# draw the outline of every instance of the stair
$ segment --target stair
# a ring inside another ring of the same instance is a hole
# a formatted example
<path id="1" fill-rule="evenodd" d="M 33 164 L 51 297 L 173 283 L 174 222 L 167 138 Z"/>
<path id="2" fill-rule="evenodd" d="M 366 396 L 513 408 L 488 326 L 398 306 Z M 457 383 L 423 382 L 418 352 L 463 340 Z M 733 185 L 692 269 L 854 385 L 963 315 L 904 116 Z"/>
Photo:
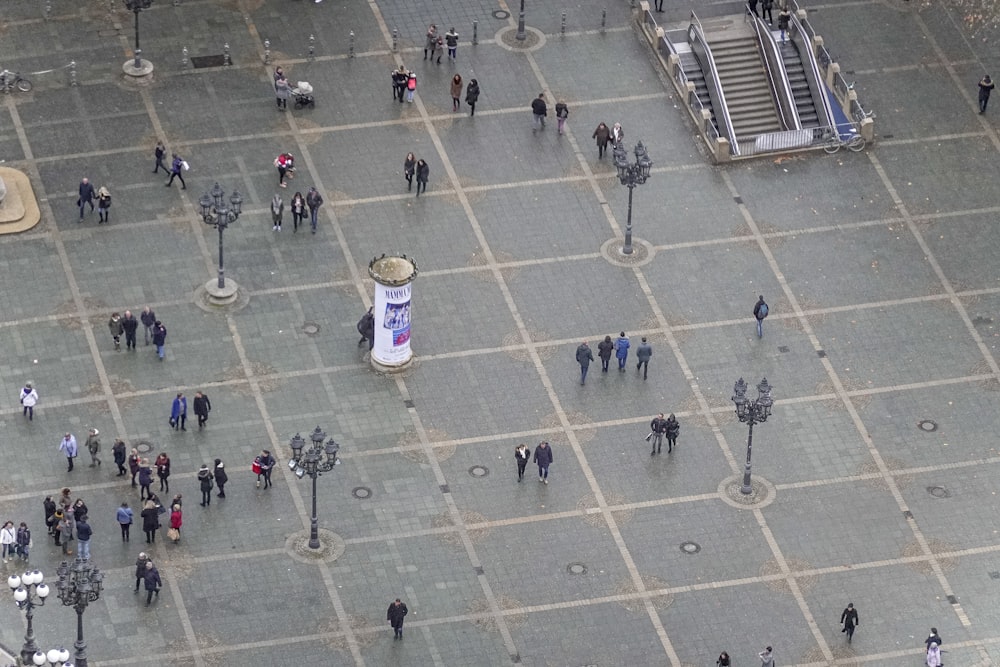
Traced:
<path id="1" fill-rule="evenodd" d="M 753 138 L 760 134 L 785 130 L 781 125 L 772 95 L 768 78 L 759 53 L 755 36 L 719 36 L 707 35 L 737 140 L 744 141 Z"/>
<path id="2" fill-rule="evenodd" d="M 803 128 L 815 128 L 820 126 L 818 114 L 805 74 L 805 68 L 797 48 L 791 41 L 781 44 L 779 39 L 778 46 L 791 88 L 798 115 Z"/>
<path id="3" fill-rule="evenodd" d="M 711 113 L 711 122 L 718 133 L 718 125 L 712 103 L 709 94 L 703 71 L 696 57 L 690 51 L 679 53 L 681 68 L 687 78 L 695 87 L 695 93 L 702 106 Z"/>

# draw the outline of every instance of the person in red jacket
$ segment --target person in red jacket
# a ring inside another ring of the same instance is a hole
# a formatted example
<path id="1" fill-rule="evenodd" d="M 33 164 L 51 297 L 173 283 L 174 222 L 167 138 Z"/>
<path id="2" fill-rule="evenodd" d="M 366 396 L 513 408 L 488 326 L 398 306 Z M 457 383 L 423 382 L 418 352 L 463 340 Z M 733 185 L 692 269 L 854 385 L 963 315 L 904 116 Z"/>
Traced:
<path id="1" fill-rule="evenodd" d="M 174 539 L 175 542 L 179 541 L 180 537 L 180 531 L 182 524 L 182 516 L 181 505 L 175 504 L 173 506 L 170 518 L 170 528 L 177 531 L 176 536 Z"/>

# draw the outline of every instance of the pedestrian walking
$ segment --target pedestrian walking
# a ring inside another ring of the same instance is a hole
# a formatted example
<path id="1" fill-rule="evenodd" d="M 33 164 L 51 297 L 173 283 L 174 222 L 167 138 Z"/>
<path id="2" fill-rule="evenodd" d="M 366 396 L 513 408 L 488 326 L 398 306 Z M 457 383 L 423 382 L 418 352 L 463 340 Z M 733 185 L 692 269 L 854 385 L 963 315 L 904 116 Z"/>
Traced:
<path id="1" fill-rule="evenodd" d="M 300 192 L 296 192 L 293 196 L 290 206 L 293 217 L 293 233 L 296 233 L 299 225 L 303 223 L 306 207 L 305 200 Z"/>
<path id="2" fill-rule="evenodd" d="M 408 76 L 405 66 L 401 65 L 399 67 L 391 72 L 391 76 L 393 92 L 393 99 L 403 103 L 404 93 Z"/>
<path id="3" fill-rule="evenodd" d="M 655 11 L 658 13 L 663 13 L 662 4 L 663 6 L 663 0 L 655 0 Z"/>
<path id="4" fill-rule="evenodd" d="M 641 368 L 643 371 L 643 379 L 646 380 L 648 372 L 648 363 L 653 353 L 652 349 L 648 342 L 646 337 L 642 337 L 641 342 L 636 351 L 636 356 L 638 361 L 637 366 L 637 373 Z"/>
<path id="5" fill-rule="evenodd" d="M 127 502 L 123 502 L 120 507 L 116 510 L 116 520 L 120 527 L 122 541 L 126 543 L 130 541 L 130 529 L 134 519 L 133 511 L 129 506 Z"/>
<path id="6" fill-rule="evenodd" d="M 162 584 L 162 580 L 156 567 L 153 562 L 147 562 L 145 566 L 146 570 L 144 577 L 144 587 L 147 592 L 146 603 L 146 607 L 150 606 L 152 599 L 155 595 L 158 601 L 158 594 Z"/>
<path id="7" fill-rule="evenodd" d="M 132 448 L 128 456 L 127 461 L 131 476 L 131 486 L 133 489 L 136 485 L 136 477 L 141 468 L 141 458 L 136 448 Z"/>
<path id="8" fill-rule="evenodd" d="M 595 130 L 592 136 L 596 141 L 599 153 L 599 159 L 602 159 L 605 152 L 611 136 L 610 128 L 602 121 Z"/>
<path id="9" fill-rule="evenodd" d="M 78 447 L 76 439 L 72 434 L 67 432 L 64 437 L 59 446 L 59 451 L 61 451 L 67 459 L 68 467 L 67 471 L 70 472 L 74 469 L 74 460 L 77 456 L 78 452 Z"/>
<path id="10" fill-rule="evenodd" d="M 166 153 L 164 145 L 162 141 L 158 139 L 154 151 L 155 159 L 154 174 L 158 173 L 159 169 L 162 168 L 165 172 L 169 171 L 163 160 Z"/>
<path id="11" fill-rule="evenodd" d="M 608 334 L 598 345 L 598 353 L 602 366 L 602 372 L 604 373 L 608 372 L 609 362 L 614 350 L 614 344 Z"/>
<path id="12" fill-rule="evenodd" d="M 987 73 L 978 84 L 978 97 L 980 112 L 981 115 L 986 111 L 990 95 L 995 86 L 995 85 L 990 76 Z"/>
<path id="13" fill-rule="evenodd" d="M 717 667 L 731 667 L 731 662 L 728 652 L 723 651 L 717 660 Z M 659 0 L 657 1 L 663 1 Z"/>
<path id="14" fill-rule="evenodd" d="M 154 461 L 154 466 L 159 482 L 159 491 L 169 493 L 169 478 L 171 471 L 171 461 L 166 452 L 161 452 Z"/>
<path id="15" fill-rule="evenodd" d="M 260 489 L 262 478 L 264 482 L 264 489 L 271 488 L 271 476 L 272 470 L 276 462 L 269 450 L 264 449 L 255 459 L 255 463 L 257 463 L 259 470 L 256 486 Z"/>
<path id="16" fill-rule="evenodd" d="M 678 445 L 676 441 L 679 434 L 680 426 L 678 421 L 672 412 L 667 418 L 665 435 L 668 443 L 668 453 L 672 452 L 672 449 Z"/>
<path id="17" fill-rule="evenodd" d="M 563 100 L 559 100 L 555 107 L 555 113 L 557 120 L 558 135 L 562 135 L 564 130 L 564 126 L 569 114 L 568 106 L 566 104 Z"/>
<path id="18" fill-rule="evenodd" d="M 451 61 L 457 61 L 457 47 L 459 35 L 456 31 L 454 27 L 451 27 L 444 37 L 447 48 L 448 56 Z"/>
<path id="19" fill-rule="evenodd" d="M 401 640 L 403 636 L 403 628 L 404 618 L 408 612 L 406 605 L 398 598 L 389 605 L 387 613 L 387 620 L 394 631 L 394 640 L 398 639 Z"/>
<path id="20" fill-rule="evenodd" d="M 226 497 L 224 490 L 225 485 L 228 481 L 228 476 L 224 468 L 224 464 L 222 460 L 216 457 L 214 464 L 213 474 L 219 491 L 217 497 L 224 499 Z"/>
<path id="21" fill-rule="evenodd" d="M 120 351 L 120 338 L 124 332 L 124 328 L 121 321 L 121 317 L 118 312 L 114 312 L 110 317 L 108 324 L 109 331 L 113 341 L 114 348 L 116 351 Z"/>
<path id="22" fill-rule="evenodd" d="M 763 651 L 758 654 L 762 662 L 761 667 L 774 667 L 773 650 L 771 646 L 767 646 L 764 651 Z"/>
<path id="23" fill-rule="evenodd" d="M 176 154 L 172 154 L 172 160 L 170 172 L 170 178 L 166 184 L 166 187 L 171 187 L 174 178 L 178 178 L 182 185 L 182 189 L 186 189 L 186 185 L 181 171 L 189 169 L 188 163 Z"/>
<path id="24" fill-rule="evenodd" d="M 437 26 L 431 23 L 426 34 L 424 52 L 424 60 L 428 60 L 428 52 L 432 61 L 433 60 L 437 45 Z"/>
<path id="25" fill-rule="evenodd" d="M 470 117 L 474 116 L 476 104 L 480 94 L 480 90 L 478 82 L 476 79 L 471 79 L 466 89 L 466 96 L 465 101 L 470 107 Z"/>
<path id="26" fill-rule="evenodd" d="M 458 112 L 460 109 L 460 105 L 463 86 L 463 83 L 461 75 L 456 73 L 453 77 L 450 87 L 450 92 L 453 103 L 453 112 Z"/>
<path id="27" fill-rule="evenodd" d="M 280 195 L 276 193 L 272 198 L 270 206 L 273 226 L 271 231 L 281 231 L 281 227 L 283 216 L 284 202 Z M 282 187 L 286 187 L 283 184 Z"/>
<path id="28" fill-rule="evenodd" d="M 109 222 L 109 211 L 111 204 L 111 196 L 107 186 L 101 186 L 98 191 L 97 200 L 97 205 L 99 217 L 99 224 L 101 224 Z"/>
<path id="29" fill-rule="evenodd" d="M 372 350 L 374 343 L 374 323 L 373 306 L 369 308 L 357 324 L 357 329 L 361 337 L 357 346 L 361 346 L 364 342 L 369 341 L 369 349 Z"/>
<path id="30" fill-rule="evenodd" d="M 78 550 L 77 555 L 79 560 L 90 560 L 90 543 L 93 531 L 90 525 L 86 514 L 81 514 L 76 516 L 76 536 L 78 544 Z"/>
<path id="31" fill-rule="evenodd" d="M 534 462 L 538 465 L 539 473 L 539 482 L 546 484 L 549 472 L 549 467 L 553 461 L 552 449 L 546 441 L 542 441 L 536 448 L 534 454 Z"/>
<path id="32" fill-rule="evenodd" d="M 6 521 L 0 529 L 0 550 L 2 550 L 2 557 L 3 563 L 6 563 L 14 557 L 16 541 L 16 530 L 12 521 Z"/>
<path id="33" fill-rule="evenodd" d="M 79 197 L 77 201 L 77 205 L 79 209 L 80 216 L 78 222 L 83 222 L 85 211 L 85 207 L 89 204 L 92 214 L 95 208 L 93 201 L 95 197 L 95 191 L 93 185 L 90 183 L 88 178 L 84 177 L 81 182 L 78 189 Z"/>
<path id="34" fill-rule="evenodd" d="M 545 118 L 547 115 L 547 108 L 544 91 L 537 96 L 531 103 L 531 107 L 533 116 L 533 133 L 540 129 L 544 129 L 545 125 Z"/>
<path id="35" fill-rule="evenodd" d="M 45 518 L 44 522 L 47 527 L 47 532 L 50 537 L 55 531 L 53 517 L 58 506 L 51 496 L 46 496 L 43 501 L 43 506 Z"/>
<path id="36" fill-rule="evenodd" d="M 768 23 L 773 26 L 773 16 L 772 12 L 773 4 L 773 0 L 761 0 L 762 11 L 761 16 L 762 20 L 767 16 Z"/>
<path id="37" fill-rule="evenodd" d="M 422 159 L 418 159 L 415 170 L 416 172 L 417 190 L 416 197 L 420 195 L 421 191 L 426 192 L 426 190 L 429 174 L 429 165 Z"/>
<path id="38" fill-rule="evenodd" d="M 790 13 L 787 7 L 782 7 L 779 12 L 779 18 L 778 25 L 782 44 L 787 44 L 787 36 L 789 28 L 790 18 Z"/>
<path id="39" fill-rule="evenodd" d="M 144 458 L 140 460 L 139 469 L 140 500 L 149 499 L 153 497 L 152 493 L 150 489 L 153 479 L 153 472 L 148 459 Z"/>
<path id="40" fill-rule="evenodd" d="M 848 642 L 851 643 L 855 629 L 859 622 L 858 612 L 854 607 L 853 603 L 849 603 L 842 613 L 840 621 L 843 626 L 842 633 L 846 633 Z"/>
<path id="41" fill-rule="evenodd" d="M 167 330 L 161 321 L 157 320 L 154 325 L 152 336 L 153 343 L 155 347 L 158 358 L 163 361 L 165 354 L 165 341 L 167 334 Z"/>
<path id="42" fill-rule="evenodd" d="M 171 409 L 170 424 L 176 431 L 178 429 L 186 432 L 187 399 L 180 391 L 173 400 Z"/>
<path id="43" fill-rule="evenodd" d="M 121 322 L 123 330 L 125 336 L 126 348 L 134 351 L 136 346 L 136 335 L 139 324 L 139 322 L 135 317 L 130 310 L 126 310 L 123 315 Z"/>
<path id="44" fill-rule="evenodd" d="M 37 391 L 33 388 L 32 383 L 27 382 L 20 392 L 19 402 L 23 407 L 22 412 L 23 416 L 27 416 L 29 421 L 33 421 L 33 413 L 34 407 L 37 403 L 39 398 Z"/>
<path id="45" fill-rule="evenodd" d="M 759 0 L 749 0 L 750 9 L 754 16 L 759 18 L 760 16 L 758 10 L 758 6 Z"/>
<path id="46" fill-rule="evenodd" d="M 939 646 L 936 642 L 932 642 L 928 647 L 926 657 L 926 663 L 927 667 L 942 667 L 941 656 L 941 651 Z"/>
<path id="47" fill-rule="evenodd" d="M 930 629 L 930 633 L 925 642 L 926 647 L 929 648 L 932 643 L 935 643 L 939 646 L 943 644 L 943 641 L 938 633 L 937 628 L 933 627 Z"/>
<path id="48" fill-rule="evenodd" d="M 127 457 L 126 446 L 123 440 L 116 438 L 113 444 L 112 450 L 113 458 L 118 470 L 116 477 L 126 476 L 127 472 L 125 466 L 126 459 Z"/>
<path id="49" fill-rule="evenodd" d="M 155 503 L 151 500 L 147 500 L 144 505 L 140 515 L 143 521 L 143 530 L 145 534 L 147 544 L 155 544 L 156 531 L 159 529 L 159 512 Z"/>
<path id="50" fill-rule="evenodd" d="M 283 76 L 275 80 L 274 85 L 276 101 L 276 104 L 279 111 L 287 111 L 287 102 L 291 95 L 289 83 L 285 77 Z"/>
<path id="51" fill-rule="evenodd" d="M 408 103 L 413 103 L 415 93 L 417 86 L 417 75 L 412 71 L 408 73 L 408 77 L 406 85 L 407 90 L 406 97 Z"/>
<path id="52" fill-rule="evenodd" d="M 88 436 L 85 445 L 90 455 L 91 459 L 90 467 L 101 466 L 101 459 L 99 458 L 99 454 L 101 446 L 99 438 L 99 431 L 95 428 L 90 428 Z"/>
<path id="53" fill-rule="evenodd" d="M 630 342 L 626 336 L 623 330 L 615 341 L 615 352 L 618 363 L 619 372 L 625 372 L 625 370 Z"/>
<path id="54" fill-rule="evenodd" d="M 592 352 L 589 347 L 588 343 L 584 340 L 578 347 L 576 351 L 576 362 L 580 365 L 581 373 L 581 385 L 585 385 L 586 376 L 589 368 L 589 364 L 594 360 Z"/>
<path id="55" fill-rule="evenodd" d="M 144 328 L 144 335 L 145 345 L 149 345 L 155 324 L 156 326 L 157 320 L 154 311 L 147 305 L 140 314 L 140 320 Z"/>
<path id="56" fill-rule="evenodd" d="M 197 417 L 199 429 L 203 428 L 207 421 L 212 408 L 211 403 L 207 395 L 200 391 L 197 391 L 194 397 L 193 404 L 193 410 Z"/>
<path id="57" fill-rule="evenodd" d="M 522 443 L 515 448 L 515 458 L 517 466 L 518 480 L 519 484 L 523 480 L 524 472 L 531 456 L 531 450 L 526 445 Z"/>
<path id="58" fill-rule="evenodd" d="M 317 229 L 317 222 L 319 210 L 324 200 L 314 186 L 310 187 L 305 199 L 305 203 L 309 209 L 311 224 L 311 230 L 314 235 Z"/>
<path id="59" fill-rule="evenodd" d="M 168 538 L 175 543 L 179 541 L 181 534 L 181 529 L 183 521 L 182 513 L 180 504 L 173 504 L 168 531 Z"/>
<path id="60" fill-rule="evenodd" d="M 756 321 L 756 325 L 758 337 L 762 339 L 762 323 L 769 313 L 769 308 L 762 295 L 759 295 L 759 298 L 754 307 L 753 311 L 753 315 Z"/>
<path id="61" fill-rule="evenodd" d="M 141 584 L 143 583 L 146 570 L 146 564 L 152 560 L 145 552 L 140 552 L 135 563 L 135 588 L 134 592 L 138 593 Z"/>
<path id="62" fill-rule="evenodd" d="M 613 148 L 620 146 L 624 138 L 624 132 L 621 124 L 616 122 L 612 128 L 611 133 L 611 141 Z"/>
<path id="63" fill-rule="evenodd" d="M 410 191 L 412 186 L 413 178 L 415 173 L 416 161 L 415 155 L 411 152 L 408 152 L 404 160 L 404 177 L 408 185 L 407 190 Z"/>
<path id="64" fill-rule="evenodd" d="M 276 157 L 274 161 L 274 165 L 278 172 L 279 180 L 279 187 L 283 188 L 287 187 L 285 181 L 287 175 L 290 178 L 294 177 L 294 157 L 292 153 L 285 152 Z"/>
<path id="65" fill-rule="evenodd" d="M 211 492 L 214 487 L 214 477 L 206 464 L 203 464 L 196 475 L 198 479 L 202 496 L 201 506 L 206 507 L 210 505 L 211 497 Z"/>
<path id="66" fill-rule="evenodd" d="M 181 507 L 183 503 L 182 494 L 178 492 L 173 498 L 169 504 L 171 508 L 176 505 Z"/>
<path id="67" fill-rule="evenodd" d="M 31 549 L 33 545 L 30 531 L 25 522 L 20 522 L 17 531 L 15 548 L 17 554 L 22 561 L 28 561 Z"/>
<path id="68" fill-rule="evenodd" d="M 667 431 L 667 422 L 664 418 L 663 413 L 659 413 L 650 423 L 650 435 L 646 438 L 652 442 L 651 456 L 656 454 L 662 451 L 662 440 Z"/>

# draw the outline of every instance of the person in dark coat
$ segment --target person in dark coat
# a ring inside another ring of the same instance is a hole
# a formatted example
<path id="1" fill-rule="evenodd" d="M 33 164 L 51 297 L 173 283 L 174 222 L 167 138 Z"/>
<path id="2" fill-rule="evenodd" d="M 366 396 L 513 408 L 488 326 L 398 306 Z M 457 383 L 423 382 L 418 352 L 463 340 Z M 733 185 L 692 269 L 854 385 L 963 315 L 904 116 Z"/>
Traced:
<path id="1" fill-rule="evenodd" d="M 260 488 L 262 477 L 264 482 L 264 489 L 272 487 L 271 478 L 272 471 L 276 461 L 269 450 L 264 449 L 255 459 L 259 465 L 261 470 L 256 483 L 257 488 Z"/>
<path id="2" fill-rule="evenodd" d="M 116 439 L 113 445 L 112 450 L 114 461 L 118 469 L 118 473 L 116 476 L 124 476 L 128 474 L 125 467 L 126 457 L 126 446 L 123 440 L 119 439 Z"/>
<path id="3" fill-rule="evenodd" d="M 195 394 L 193 402 L 193 410 L 198 419 L 198 425 L 199 429 L 202 428 L 207 421 L 211 407 L 210 399 L 203 393 L 199 391 Z"/>
<path id="4" fill-rule="evenodd" d="M 477 79 L 471 79 L 466 89 L 466 94 L 465 101 L 470 107 L 470 117 L 474 116 L 476 104 L 480 94 L 480 88 Z"/>
<path id="5" fill-rule="evenodd" d="M 605 123 L 600 122 L 591 137 L 596 139 L 596 143 L 599 151 L 599 159 L 602 158 L 607 148 L 608 143 L 610 142 L 611 134 L 610 130 Z"/>
<path id="6" fill-rule="evenodd" d="M 425 193 L 429 175 L 429 167 L 423 159 L 417 160 L 416 169 L 416 173 L 417 189 L 416 196 L 420 195 L 422 189 Z"/>
<path id="7" fill-rule="evenodd" d="M 144 459 L 140 460 L 138 473 L 140 489 L 140 500 L 148 499 L 152 497 L 152 493 L 150 488 L 153 478 L 153 474 L 148 459 Z"/>
<path id="8" fill-rule="evenodd" d="M 535 450 L 534 455 L 534 460 L 538 466 L 539 470 L 539 481 L 547 484 L 547 480 L 549 467 L 553 461 L 552 449 L 546 441 L 542 441 Z"/>
<path id="9" fill-rule="evenodd" d="M 156 348 L 157 355 L 161 362 L 164 360 L 165 354 L 165 340 L 167 336 L 167 330 L 161 321 L 157 320 L 154 325 L 152 336 L 153 343 Z"/>
<path id="10" fill-rule="evenodd" d="M 515 448 L 515 457 L 518 473 L 518 482 L 522 482 L 525 469 L 531 457 L 531 450 L 523 443 Z"/>
<path id="11" fill-rule="evenodd" d="M 612 341 L 610 336 L 606 336 L 605 339 L 598 344 L 598 351 L 602 364 L 602 372 L 608 372 L 609 362 L 614 350 L 614 344 Z"/>
<path id="12" fill-rule="evenodd" d="M 224 487 L 228 480 L 228 476 L 224 468 L 224 464 L 220 458 L 215 458 L 214 465 L 213 474 L 219 490 L 217 497 L 225 499 Z"/>
<path id="13" fill-rule="evenodd" d="M 151 561 L 150 557 L 144 552 L 140 552 L 135 564 L 135 592 L 137 593 L 144 579 L 146 571 L 146 564 Z"/>
<path id="14" fill-rule="evenodd" d="M 207 465 L 203 464 L 197 474 L 197 478 L 199 482 L 202 495 L 201 507 L 206 507 L 210 506 L 211 492 L 214 486 L 213 482 L 214 478 Z"/>
<path id="15" fill-rule="evenodd" d="M 393 92 L 393 99 L 403 103 L 403 97 L 408 77 L 405 66 L 401 65 L 397 69 L 392 71 L 391 76 Z"/>
<path id="16" fill-rule="evenodd" d="M 986 111 L 991 92 L 996 87 L 989 74 L 985 75 L 978 85 L 978 97 L 980 112 L 981 115 Z"/>
<path id="17" fill-rule="evenodd" d="M 186 431 L 187 400 L 183 393 L 178 393 L 172 403 L 170 418 L 170 425 L 179 430 Z"/>
<path id="18" fill-rule="evenodd" d="M 161 167 L 165 172 L 169 172 L 169 170 L 163 161 L 166 153 L 164 145 L 162 141 L 157 141 L 154 153 L 156 162 L 153 173 L 156 174 Z"/>
<path id="19" fill-rule="evenodd" d="M 126 345 L 126 349 L 132 349 L 134 352 L 136 345 L 136 335 L 139 324 L 139 322 L 131 312 L 130 310 L 126 310 L 121 320 L 122 327 L 125 337 Z"/>
<path id="20" fill-rule="evenodd" d="M 140 514 L 143 522 L 143 530 L 145 534 L 147 544 L 151 544 L 155 543 L 156 532 L 159 527 L 159 512 L 154 501 L 147 501 L 143 509 Z"/>
<path id="21" fill-rule="evenodd" d="M 616 357 L 618 361 L 618 368 L 620 372 L 625 372 L 625 370 L 630 342 L 626 336 L 623 330 L 615 341 L 615 347 Z"/>
<path id="22" fill-rule="evenodd" d="M 757 332 L 759 338 L 762 338 L 762 323 L 769 313 L 769 308 L 765 301 L 763 296 L 759 294 L 759 298 L 753 310 L 753 315 L 756 321 Z"/>
<path id="23" fill-rule="evenodd" d="M 581 380 L 580 384 L 584 385 L 589 366 L 589 365 L 594 359 L 592 352 L 589 347 L 588 343 L 584 340 L 578 347 L 576 351 L 576 362 L 580 365 L 581 373 Z"/>
<path id="24" fill-rule="evenodd" d="M 762 9 L 761 14 L 761 19 L 767 18 L 769 25 L 773 25 L 773 16 L 772 12 L 773 4 L 773 0 L 762 0 L 761 5 Z"/>
<path id="25" fill-rule="evenodd" d="M 650 423 L 652 449 L 651 456 L 654 455 L 662 450 L 662 439 L 667 430 L 667 422 L 664 418 L 663 413 L 659 413 Z"/>
<path id="26" fill-rule="evenodd" d="M 394 631 L 394 639 L 402 639 L 403 633 L 403 626 L 404 618 L 408 612 L 406 605 L 398 598 L 389 605 L 387 612 L 387 620 Z"/>
<path id="27" fill-rule="evenodd" d="M 165 452 L 161 452 L 154 461 L 154 465 L 159 482 L 159 492 L 169 492 L 169 478 L 171 471 L 171 462 L 169 457 Z"/>
<path id="28" fill-rule="evenodd" d="M 545 125 L 545 118 L 547 115 L 547 106 L 544 93 L 540 93 L 531 103 L 531 107 L 533 116 L 533 132 L 535 132 L 539 129 L 544 129 Z"/>
<path id="29" fill-rule="evenodd" d="M 853 603 L 849 603 L 842 613 L 840 621 L 843 626 L 842 632 L 847 634 L 848 643 L 851 643 L 855 628 L 859 623 L 859 619 L 857 610 L 854 607 Z"/>
<path id="30" fill-rule="evenodd" d="M 78 188 L 79 196 L 77 203 L 80 213 L 79 222 L 83 222 L 86 204 L 90 204 L 91 213 L 95 210 L 93 201 L 96 195 L 93 185 L 89 182 L 88 178 L 83 178 Z"/>
<path id="31" fill-rule="evenodd" d="M 637 366 L 637 371 L 641 369 L 643 370 L 643 379 L 647 379 L 648 367 L 648 363 L 653 353 L 651 346 L 648 343 L 646 337 L 642 337 L 641 342 L 636 351 L 636 356 L 638 361 Z"/>
<path id="32" fill-rule="evenodd" d="M 357 346 L 361 346 L 366 340 L 369 342 L 369 349 L 373 349 L 374 343 L 375 328 L 374 323 L 373 307 L 370 307 L 366 313 L 362 317 L 357 324 L 357 328 L 361 336 Z"/>
<path id="33" fill-rule="evenodd" d="M 144 328 L 144 335 L 145 343 L 148 347 L 153 331 L 154 327 L 157 321 L 154 311 L 147 305 L 140 314 L 140 320 Z"/>
<path id="34" fill-rule="evenodd" d="M 672 413 L 667 417 L 665 434 L 668 444 L 668 453 L 672 452 L 672 449 L 677 446 L 677 437 L 679 434 L 680 426 L 674 414 Z"/>
<path id="35" fill-rule="evenodd" d="M 136 448 L 133 448 L 130 453 L 127 459 L 128 466 L 131 474 L 131 485 L 134 489 L 136 485 L 136 477 L 141 468 L 141 458 Z"/>
<path id="36" fill-rule="evenodd" d="M 144 587 L 147 592 L 146 607 L 150 606 L 154 594 L 158 600 L 158 595 L 162 582 L 157 569 L 151 561 L 146 563 L 146 570 L 144 576 Z"/>
<path id="37" fill-rule="evenodd" d="M 166 184 L 166 187 L 171 187 L 174 178 L 178 178 L 182 185 L 182 189 L 186 189 L 186 185 L 182 173 L 185 163 L 183 159 L 176 154 L 172 154 L 172 162 L 170 172 L 170 178 Z"/>
<path id="38" fill-rule="evenodd" d="M 404 160 L 404 177 L 408 184 L 408 191 L 412 190 L 412 185 L 416 164 L 416 160 L 415 156 L 412 152 L 408 152 Z"/>
<path id="39" fill-rule="evenodd" d="M 105 223 L 109 222 L 109 211 L 111 204 L 111 196 L 109 190 L 105 185 L 98 189 L 97 200 L 97 205 L 99 217 L 99 224 Z"/>
<path id="40" fill-rule="evenodd" d="M 324 201 L 322 197 L 316 189 L 315 187 L 310 187 L 305 198 L 305 202 L 310 212 L 311 226 L 311 232 L 315 235 L 317 228 L 319 210 Z"/>
<path id="41" fill-rule="evenodd" d="M 115 311 L 110 317 L 108 324 L 110 335 L 112 336 L 114 348 L 116 351 L 120 350 L 120 338 L 124 331 L 120 315 Z"/>
<path id="42" fill-rule="evenodd" d="M 51 496 L 46 496 L 43 502 L 45 517 L 45 524 L 48 528 L 48 535 L 52 536 L 55 532 L 55 521 L 53 520 L 57 507 L 56 503 Z"/>

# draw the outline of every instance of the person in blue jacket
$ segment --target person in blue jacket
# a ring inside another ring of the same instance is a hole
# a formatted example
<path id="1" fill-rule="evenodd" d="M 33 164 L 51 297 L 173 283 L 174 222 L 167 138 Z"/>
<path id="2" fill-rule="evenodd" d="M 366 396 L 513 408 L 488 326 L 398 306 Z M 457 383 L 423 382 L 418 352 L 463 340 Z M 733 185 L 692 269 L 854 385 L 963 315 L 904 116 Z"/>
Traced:
<path id="1" fill-rule="evenodd" d="M 625 372 L 625 370 L 630 342 L 623 330 L 615 342 L 615 351 L 618 362 L 619 372 Z"/>

